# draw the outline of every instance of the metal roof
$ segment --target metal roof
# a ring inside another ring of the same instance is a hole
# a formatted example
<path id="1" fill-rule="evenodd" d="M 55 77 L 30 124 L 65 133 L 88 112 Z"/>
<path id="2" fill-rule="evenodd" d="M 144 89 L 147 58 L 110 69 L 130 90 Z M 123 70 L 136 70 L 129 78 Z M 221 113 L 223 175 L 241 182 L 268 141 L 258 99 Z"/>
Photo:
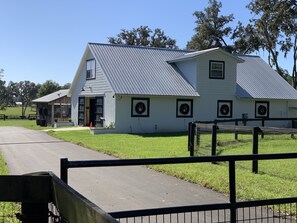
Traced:
<path id="1" fill-rule="evenodd" d="M 167 61 L 183 55 L 189 51 L 166 49 L 118 45 L 103 44 L 93 43 L 89 43 L 88 45 L 96 60 L 100 65 L 103 71 L 116 94 L 141 95 L 192 96 L 200 96 L 191 85 L 182 77 L 181 73 L 174 64 L 169 64 Z"/>
<path id="2" fill-rule="evenodd" d="M 63 89 L 52 93 L 36 99 L 31 102 L 35 103 L 48 103 L 58 99 L 62 97 L 67 96 L 69 89 Z"/>
<path id="3" fill-rule="evenodd" d="M 297 99 L 297 91 L 285 80 L 264 61 L 258 56 L 253 56 L 239 55 L 237 56 L 246 62 L 237 64 L 237 85 L 236 94 L 241 98 L 269 99 Z"/>
<path id="4" fill-rule="evenodd" d="M 180 56 L 169 61 L 168 62 L 172 63 L 176 62 L 183 61 L 199 57 L 199 56 L 204 55 L 211 53 L 215 51 L 219 51 L 224 54 L 234 59 L 239 62 L 244 62 L 243 60 L 232 54 L 226 51 L 221 48 L 217 47 L 216 48 L 212 48 L 204 50 L 196 51 L 189 51 Z"/>

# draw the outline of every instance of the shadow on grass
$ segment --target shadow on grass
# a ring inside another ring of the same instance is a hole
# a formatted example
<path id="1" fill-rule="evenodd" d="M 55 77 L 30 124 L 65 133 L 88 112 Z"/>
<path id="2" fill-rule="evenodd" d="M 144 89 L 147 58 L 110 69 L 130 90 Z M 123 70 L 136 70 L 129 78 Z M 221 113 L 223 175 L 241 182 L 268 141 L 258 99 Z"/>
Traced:
<path id="1" fill-rule="evenodd" d="M 171 137 L 182 136 L 186 136 L 189 134 L 186 132 L 165 132 L 167 133 L 163 132 L 165 133 L 141 133 L 143 134 L 137 133 L 131 133 L 128 135 L 132 135 L 137 136 L 150 138 L 157 137 Z"/>

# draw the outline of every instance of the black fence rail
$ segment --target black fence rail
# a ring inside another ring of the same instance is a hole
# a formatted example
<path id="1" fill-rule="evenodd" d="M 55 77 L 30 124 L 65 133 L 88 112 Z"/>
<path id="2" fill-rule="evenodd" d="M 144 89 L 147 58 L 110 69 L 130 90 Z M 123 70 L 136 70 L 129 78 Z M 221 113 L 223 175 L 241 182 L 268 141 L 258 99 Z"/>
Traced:
<path id="1" fill-rule="evenodd" d="M 67 183 L 68 177 L 68 171 L 70 168 L 103 167 L 127 166 L 150 165 L 180 164 L 191 163 L 210 163 L 227 162 L 229 167 L 229 203 L 211 204 L 191 206 L 174 207 L 139 210 L 123 211 L 108 213 L 113 217 L 117 219 L 121 222 L 159 222 L 209 222 L 270 222 L 270 219 L 278 220 L 274 222 L 297 222 L 295 218 L 296 210 L 297 197 L 275 199 L 248 201 L 238 201 L 236 195 L 236 161 L 278 160 L 283 159 L 297 159 L 297 153 L 281 154 L 240 155 L 220 156 L 189 157 L 169 158 L 137 159 L 111 160 L 70 161 L 67 159 L 61 159 L 61 164 L 60 175 L 62 180 Z M 283 215 L 280 207 L 281 204 L 288 208 Z"/>
<path id="2" fill-rule="evenodd" d="M 267 122 L 286 121 L 291 122 L 291 127 L 293 128 L 297 128 L 297 118 L 236 118 L 234 119 L 216 119 L 212 121 L 197 121 L 194 123 L 202 123 L 209 124 L 214 123 L 212 124 L 227 123 L 232 123 L 235 125 L 240 125 L 241 122 L 243 126 L 249 125 L 248 124 L 249 122 L 254 124 L 255 122 L 256 126 L 260 126 L 264 127 Z"/>
<path id="3" fill-rule="evenodd" d="M 0 222 L 11 223 L 19 222 L 26 223 L 65 223 L 98 222 L 107 223 L 114 222 L 119 222 L 97 206 L 67 185 L 52 173 L 47 173 L 43 172 L 24 175 L 10 176 L 0 176 L 0 186 L 1 190 L 0 197 Z M 16 207 L 10 207 L 9 211 L 5 210 L 7 205 L 10 205 L 12 202 Z"/>

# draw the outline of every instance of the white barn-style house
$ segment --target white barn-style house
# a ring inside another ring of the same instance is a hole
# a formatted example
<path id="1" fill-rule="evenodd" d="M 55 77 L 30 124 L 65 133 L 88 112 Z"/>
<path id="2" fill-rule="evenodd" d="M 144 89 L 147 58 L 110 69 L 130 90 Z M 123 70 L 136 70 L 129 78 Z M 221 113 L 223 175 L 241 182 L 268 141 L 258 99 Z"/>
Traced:
<path id="1" fill-rule="evenodd" d="M 190 51 L 105 44 L 89 43 L 85 51 L 74 78 L 69 92 L 72 102 L 72 121 L 77 125 L 103 127 L 112 127 L 115 132 L 142 133 L 150 132 L 181 131 L 187 130 L 188 122 L 193 121 L 210 121 L 216 119 L 239 118 L 243 117 L 254 118 L 273 117 L 278 118 L 297 117 L 297 91 L 293 88 L 273 70 L 259 56 L 233 55 L 219 48 L 215 48 L 201 51 Z M 283 127 L 289 127 L 290 122 L 278 122 L 277 125 Z"/>

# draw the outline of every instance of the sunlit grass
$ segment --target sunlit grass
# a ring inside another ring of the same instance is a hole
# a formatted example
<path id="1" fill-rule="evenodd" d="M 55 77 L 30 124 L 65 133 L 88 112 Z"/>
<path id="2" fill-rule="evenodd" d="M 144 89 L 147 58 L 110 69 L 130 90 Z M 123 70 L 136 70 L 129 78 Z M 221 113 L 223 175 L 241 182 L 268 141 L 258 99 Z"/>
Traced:
<path id="1" fill-rule="evenodd" d="M 107 134 L 92 135 L 87 131 L 78 131 L 70 132 L 51 132 L 50 134 L 61 139 L 75 143 L 100 152 L 123 158 L 141 158 L 164 157 L 186 157 L 190 155 L 187 149 L 187 134 L 166 135 L 158 134 L 157 135 Z M 239 162 L 236 169 L 237 191 L 237 195 L 239 199 L 249 200 L 258 199 L 265 199 L 296 196 L 297 191 L 296 172 L 294 168 L 297 164 L 296 160 L 284 161 L 264 161 L 259 163 L 259 168 L 260 174 L 252 174 L 252 162 Z M 229 192 L 228 171 L 228 165 L 223 163 L 217 164 L 204 163 L 204 164 L 159 165 L 150 167 L 160 171 L 180 178 L 212 189 L 226 194 Z M 239 135 L 240 142 L 234 141 L 234 134 L 218 134 L 218 151 L 221 155 L 234 154 L 252 154 L 252 139 L 250 135 Z M 297 152 L 296 143 L 297 141 L 288 135 L 268 136 L 259 140 L 259 153 L 276 153 Z M 211 134 L 201 134 L 201 148 L 210 153 L 211 145 Z"/>

